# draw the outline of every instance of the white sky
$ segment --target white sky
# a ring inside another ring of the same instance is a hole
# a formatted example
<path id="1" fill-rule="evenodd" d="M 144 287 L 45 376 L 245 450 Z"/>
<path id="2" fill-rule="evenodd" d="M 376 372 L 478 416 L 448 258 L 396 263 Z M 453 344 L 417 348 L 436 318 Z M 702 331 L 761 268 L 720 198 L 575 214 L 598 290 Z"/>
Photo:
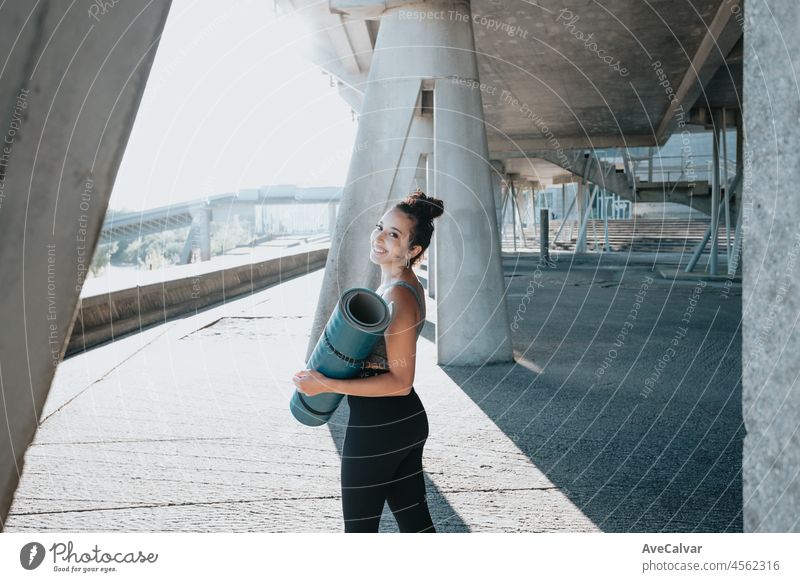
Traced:
<path id="1" fill-rule="evenodd" d="M 357 127 L 349 108 L 330 84 L 328 75 L 301 55 L 302 43 L 310 41 L 301 23 L 273 13 L 270 0 L 174 0 L 111 196 L 110 207 L 140 210 L 198 198 L 202 196 L 279 183 L 313 186 L 343 186 Z"/>

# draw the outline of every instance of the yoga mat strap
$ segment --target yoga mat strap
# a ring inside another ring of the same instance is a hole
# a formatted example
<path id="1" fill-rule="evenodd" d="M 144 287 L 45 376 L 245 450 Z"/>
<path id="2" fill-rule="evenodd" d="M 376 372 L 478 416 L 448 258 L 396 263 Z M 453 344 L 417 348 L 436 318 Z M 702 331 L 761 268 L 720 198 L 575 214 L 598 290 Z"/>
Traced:
<path id="1" fill-rule="evenodd" d="M 321 416 L 325 416 L 330 415 L 335 411 L 320 411 L 316 410 L 309 405 L 305 400 L 302 394 L 299 398 L 299 400 L 306 410 L 315 415 Z"/>

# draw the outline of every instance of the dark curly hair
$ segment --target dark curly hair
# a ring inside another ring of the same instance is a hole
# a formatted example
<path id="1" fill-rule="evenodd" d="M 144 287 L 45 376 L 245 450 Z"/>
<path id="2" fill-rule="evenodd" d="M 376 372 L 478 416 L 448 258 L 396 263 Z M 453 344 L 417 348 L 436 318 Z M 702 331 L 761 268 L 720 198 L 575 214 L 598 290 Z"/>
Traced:
<path id="1" fill-rule="evenodd" d="M 442 200 L 428 196 L 418 188 L 400 202 L 394 206 L 416 220 L 412 231 L 408 247 L 419 245 L 423 248 L 410 262 L 411 267 L 418 263 L 430 244 L 434 230 L 433 221 L 444 213 L 444 205 Z"/>

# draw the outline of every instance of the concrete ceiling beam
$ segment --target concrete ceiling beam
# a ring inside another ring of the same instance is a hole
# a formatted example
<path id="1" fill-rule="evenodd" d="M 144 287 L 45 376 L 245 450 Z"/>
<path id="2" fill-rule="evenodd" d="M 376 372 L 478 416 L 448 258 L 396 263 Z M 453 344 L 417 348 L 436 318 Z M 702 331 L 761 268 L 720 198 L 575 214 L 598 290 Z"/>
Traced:
<path id="1" fill-rule="evenodd" d="M 671 101 L 658 127 L 656 134 L 658 145 L 662 145 L 670 136 L 679 122 L 676 112 L 683 106 L 687 119 L 690 109 L 699 101 L 703 101 L 701 94 L 705 94 L 705 88 L 720 68 L 726 65 L 726 58 L 742 37 L 743 31 L 734 15 L 742 10 L 742 0 L 728 0 L 721 3 L 714 18 L 708 27 L 706 33 L 687 70 L 675 94 L 675 99 Z"/>

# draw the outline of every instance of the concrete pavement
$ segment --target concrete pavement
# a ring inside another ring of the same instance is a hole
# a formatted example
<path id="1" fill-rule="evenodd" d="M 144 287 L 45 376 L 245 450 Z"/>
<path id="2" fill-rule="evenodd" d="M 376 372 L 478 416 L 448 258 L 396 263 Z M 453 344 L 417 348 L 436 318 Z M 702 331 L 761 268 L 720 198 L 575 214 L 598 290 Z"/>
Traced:
<path id="1" fill-rule="evenodd" d="M 557 253 L 556 267 L 537 267 L 533 256 L 504 254 L 509 321 L 518 323 L 512 334 L 517 364 L 442 368 L 435 366 L 436 302 L 428 299 L 428 320 L 420 338 L 415 387 L 428 411 L 430 434 L 423 459 L 431 511 L 438 530 L 443 532 L 644 531 L 742 531 L 741 463 L 742 453 L 740 286 L 708 281 L 698 295 L 695 281 L 661 279 L 648 258 L 626 266 L 623 253 L 604 258 Z M 301 426 L 288 411 L 292 373 L 301 367 L 323 272 L 318 271 L 221 306 L 153 328 L 61 362 L 6 523 L 6 531 L 258 531 L 281 532 L 342 531 L 338 460 L 348 414 L 345 401 L 327 427 Z M 387 506 L 380 529 L 398 531 Z"/>

